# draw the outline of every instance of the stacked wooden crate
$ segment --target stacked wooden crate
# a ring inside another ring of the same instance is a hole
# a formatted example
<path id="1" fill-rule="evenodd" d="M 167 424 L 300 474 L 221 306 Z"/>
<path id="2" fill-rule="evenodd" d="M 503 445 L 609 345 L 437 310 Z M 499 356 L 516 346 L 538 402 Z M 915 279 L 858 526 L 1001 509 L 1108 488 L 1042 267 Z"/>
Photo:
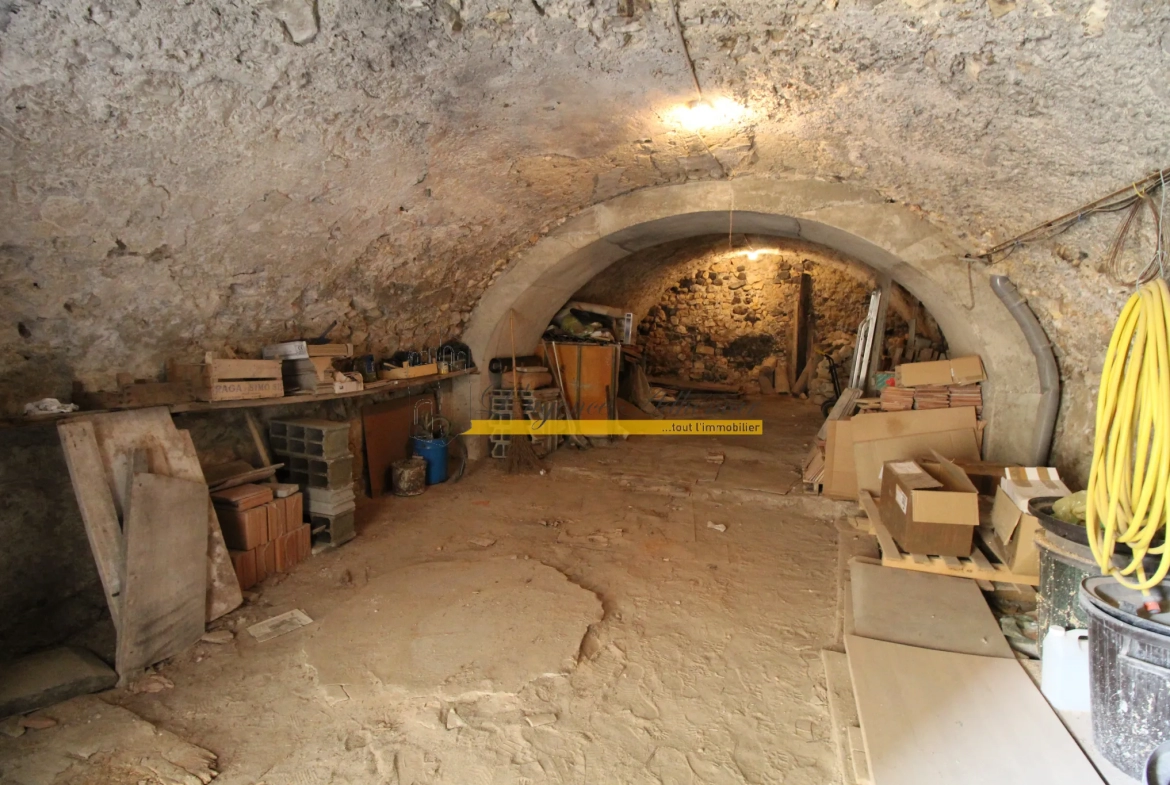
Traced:
<path id="1" fill-rule="evenodd" d="M 208 352 L 202 364 L 185 364 L 172 361 L 167 366 L 167 381 L 172 384 L 188 384 L 192 390 L 195 400 L 204 401 L 240 400 L 279 397 L 284 395 L 280 360 L 229 359 L 216 358 Z"/>
<path id="2" fill-rule="evenodd" d="M 303 487 L 308 498 L 308 512 L 313 535 L 332 545 L 343 543 L 354 537 L 355 495 L 353 489 L 353 457 L 349 447 L 349 423 L 309 418 L 305 419 L 274 420 L 269 423 L 269 438 L 273 451 L 284 458 L 286 479 Z"/>
<path id="3" fill-rule="evenodd" d="M 310 525 L 303 523 L 303 496 L 298 492 L 282 498 L 275 498 L 271 485 L 246 484 L 211 493 L 220 524 L 241 588 L 246 589 L 273 574 L 286 572 L 311 554 Z"/>

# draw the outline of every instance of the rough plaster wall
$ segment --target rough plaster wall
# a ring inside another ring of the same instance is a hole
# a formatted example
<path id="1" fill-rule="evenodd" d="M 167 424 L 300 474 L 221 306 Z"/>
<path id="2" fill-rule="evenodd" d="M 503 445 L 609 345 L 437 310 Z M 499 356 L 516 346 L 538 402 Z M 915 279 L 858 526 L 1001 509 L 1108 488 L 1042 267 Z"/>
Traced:
<path id="1" fill-rule="evenodd" d="M 127 0 L 0 0 L 0 404 L 6 413 L 41 395 L 67 396 L 72 378 L 108 385 L 116 371 L 152 376 L 168 357 L 231 345 L 243 350 L 342 321 L 334 335 L 381 352 L 457 335 L 478 297 L 518 249 L 576 209 L 648 185 L 744 174 L 849 180 L 915 206 L 972 248 L 1007 237 L 1167 163 L 1170 144 L 1162 109 L 1170 103 L 1170 6 L 1161 0 L 738 0 L 680 0 L 679 16 L 706 95 L 731 94 L 750 109 L 740 122 L 699 136 L 676 125 L 668 110 L 696 96 L 670 4 L 661 0 L 427 0 L 138 3 Z M 1096 270 L 1114 225 L 1108 217 L 1002 264 L 1033 303 L 1056 345 L 1066 385 L 1055 463 L 1083 483 L 1092 403 L 1106 335 L 1126 293 Z M 51 490 L 61 475 L 48 438 L 44 446 L 4 454 L 4 477 L 35 463 Z M 40 517 L 12 506 L 1 536 Z"/>
<path id="2" fill-rule="evenodd" d="M 149 376 L 167 356 L 232 345 L 243 349 L 342 320 L 337 334 L 379 350 L 429 343 L 458 332 L 473 303 L 516 246 L 584 205 L 641 186 L 739 173 L 803 174 L 859 181 L 915 205 L 971 244 L 990 242 L 1164 162 L 1169 140 L 1155 107 L 1166 105 L 1170 8 L 1157 0 L 960 2 L 938 0 L 738 2 L 683 0 L 679 11 L 700 82 L 708 95 L 731 94 L 750 109 L 740 122 L 701 137 L 676 125 L 668 110 L 696 96 L 670 4 L 646 0 L 513 2 L 417 0 L 355 4 L 306 0 L 172 4 L 5 0 L 0 18 L 0 141 L 7 164 L 1 171 L 4 329 L 0 333 L 0 395 L 7 410 L 42 394 L 66 395 L 71 377 L 108 382 L 115 370 Z M 1046 287 L 1049 270 L 1040 265 L 1033 285 Z"/>

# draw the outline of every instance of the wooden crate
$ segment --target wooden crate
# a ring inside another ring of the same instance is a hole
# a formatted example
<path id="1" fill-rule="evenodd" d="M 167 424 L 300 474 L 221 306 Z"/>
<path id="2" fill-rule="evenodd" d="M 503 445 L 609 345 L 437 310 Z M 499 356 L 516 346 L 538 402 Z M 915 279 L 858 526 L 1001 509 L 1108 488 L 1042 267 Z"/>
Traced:
<path id="1" fill-rule="evenodd" d="M 72 401 L 87 410 L 94 409 L 98 410 L 139 408 L 188 402 L 196 400 L 193 386 L 186 381 L 170 382 L 156 382 L 132 381 L 128 383 L 119 383 L 119 389 L 107 391 L 88 391 L 78 382 L 74 383 Z"/>
<path id="2" fill-rule="evenodd" d="M 398 368 L 381 368 L 378 372 L 378 378 L 384 380 L 406 379 L 437 374 L 438 370 L 437 363 L 427 363 L 422 365 L 410 366 L 405 366 Z"/>
<path id="3" fill-rule="evenodd" d="M 168 364 L 168 381 L 188 382 L 194 390 L 196 400 L 205 401 L 237 400 L 282 397 L 284 393 L 280 360 L 228 359 L 206 357 L 203 364 L 183 364 L 172 362 Z"/>

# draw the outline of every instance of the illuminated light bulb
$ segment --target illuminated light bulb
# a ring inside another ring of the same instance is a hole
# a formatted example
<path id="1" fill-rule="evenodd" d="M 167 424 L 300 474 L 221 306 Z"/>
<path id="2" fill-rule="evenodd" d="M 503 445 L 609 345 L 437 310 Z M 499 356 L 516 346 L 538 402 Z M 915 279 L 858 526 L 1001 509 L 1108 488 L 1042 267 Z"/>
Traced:
<path id="1" fill-rule="evenodd" d="M 740 251 L 739 250 L 738 255 L 746 258 L 750 261 L 758 261 L 763 255 L 777 255 L 781 252 L 777 249 L 764 248 L 766 249 L 751 249 Z"/>
<path id="2" fill-rule="evenodd" d="M 735 123 L 744 117 L 747 112 L 745 107 L 727 98 L 717 98 L 712 101 L 700 100 L 678 106 L 671 110 L 670 114 L 677 123 L 689 131 L 698 131 Z"/>

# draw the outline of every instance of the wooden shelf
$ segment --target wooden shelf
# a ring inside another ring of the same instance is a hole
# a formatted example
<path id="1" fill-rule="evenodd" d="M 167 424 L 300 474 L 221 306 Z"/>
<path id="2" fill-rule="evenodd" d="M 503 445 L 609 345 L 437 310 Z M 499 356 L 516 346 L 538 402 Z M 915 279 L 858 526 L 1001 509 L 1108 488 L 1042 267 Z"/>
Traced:
<path id="1" fill-rule="evenodd" d="M 387 380 L 371 383 L 362 390 L 354 392 L 305 394 L 266 398 L 207 402 L 193 401 L 164 405 L 172 414 L 205 412 L 232 409 L 295 405 L 366 396 L 402 389 L 409 389 L 436 384 L 446 380 L 479 373 L 477 368 L 417 377 L 409 379 Z M 17 427 L 55 423 L 65 420 L 113 411 L 121 411 L 126 409 L 112 410 L 86 410 L 63 414 L 0 420 L 0 427 Z"/>

